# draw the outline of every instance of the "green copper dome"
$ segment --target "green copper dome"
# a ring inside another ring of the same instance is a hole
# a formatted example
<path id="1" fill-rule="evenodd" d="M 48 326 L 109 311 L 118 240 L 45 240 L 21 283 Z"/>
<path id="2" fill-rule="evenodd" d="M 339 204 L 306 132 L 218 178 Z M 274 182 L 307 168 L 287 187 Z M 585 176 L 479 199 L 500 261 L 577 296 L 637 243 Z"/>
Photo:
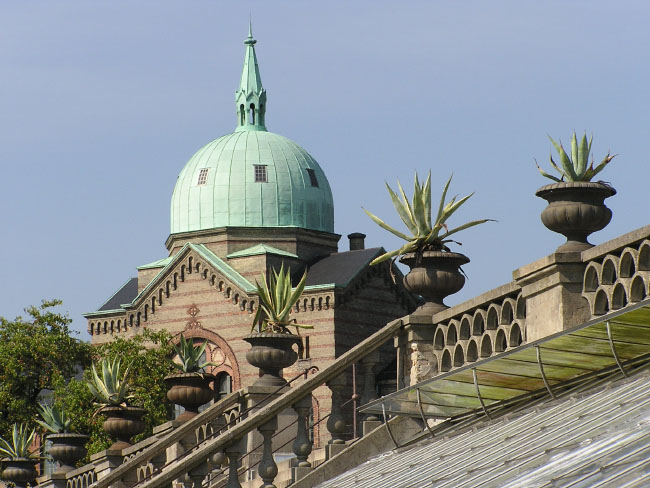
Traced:
<path id="1" fill-rule="evenodd" d="M 267 131 L 265 126 L 266 92 L 262 85 L 254 47 L 255 41 L 249 31 L 246 47 L 246 53 L 240 87 L 235 93 L 238 125 L 234 133 L 216 139 L 199 150 L 189 161 L 180 173 L 172 195 L 171 210 L 171 234 L 229 226 L 264 227 L 297 227 L 334 233 L 333 198 L 326 176 L 314 158 L 296 143 L 284 137 Z"/>
<path id="2" fill-rule="evenodd" d="M 333 200 L 329 184 L 322 170 L 314 158 L 299 146 L 285 137 L 265 131 L 238 131 L 217 139 L 200 149 L 189 161 L 180 173 L 172 196 L 171 215 L 171 234 L 227 226 L 241 226 L 264 227 L 293 226 L 333 233 Z M 312 177 L 316 186 L 312 187 Z"/>

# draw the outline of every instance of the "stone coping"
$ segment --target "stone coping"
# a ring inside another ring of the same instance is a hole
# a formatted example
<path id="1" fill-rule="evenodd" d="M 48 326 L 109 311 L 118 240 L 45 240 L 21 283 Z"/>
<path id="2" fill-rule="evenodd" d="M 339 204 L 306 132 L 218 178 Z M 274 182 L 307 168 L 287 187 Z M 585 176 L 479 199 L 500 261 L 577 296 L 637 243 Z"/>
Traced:
<path id="1" fill-rule="evenodd" d="M 561 252 L 559 253 L 554 253 L 541 258 L 529 264 L 523 266 L 513 271 L 512 274 L 514 280 L 521 280 L 526 277 L 536 273 L 543 269 L 559 264 L 576 263 L 581 263 L 582 259 L 581 252 Z"/>
<path id="2" fill-rule="evenodd" d="M 650 237 L 650 224 L 627 233 L 589 249 L 582 251 L 582 261 L 587 262 L 602 257 L 612 252 L 631 245 Z"/>

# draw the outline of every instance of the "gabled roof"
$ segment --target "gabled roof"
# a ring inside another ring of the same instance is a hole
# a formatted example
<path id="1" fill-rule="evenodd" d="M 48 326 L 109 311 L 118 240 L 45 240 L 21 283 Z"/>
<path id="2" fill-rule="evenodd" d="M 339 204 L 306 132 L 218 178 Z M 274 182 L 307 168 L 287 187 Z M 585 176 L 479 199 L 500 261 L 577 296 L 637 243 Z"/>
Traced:
<path id="1" fill-rule="evenodd" d="M 164 267 L 166 265 L 172 260 L 173 256 L 171 256 L 140 266 L 137 267 L 138 271 L 139 270 Z"/>
<path id="2" fill-rule="evenodd" d="M 263 244 L 258 244 L 258 245 L 228 254 L 226 258 L 232 258 L 252 256 L 257 255 L 270 254 L 280 256 L 293 258 L 297 259 L 299 257 L 297 255 L 283 250 L 278 249 L 274 247 Z"/>
<path id="3" fill-rule="evenodd" d="M 176 266 L 179 261 L 185 258 L 185 256 L 190 250 L 195 252 L 204 259 L 218 271 L 230 280 L 236 286 L 246 293 L 255 293 L 255 288 L 250 282 L 211 251 L 204 244 L 198 244 L 186 243 L 173 257 L 173 259 L 163 268 L 159 272 L 143 290 L 134 298 L 133 303 L 135 304 L 141 296 L 146 295 L 151 289 L 158 285 L 159 277 L 165 275 L 168 270 Z"/>
<path id="4" fill-rule="evenodd" d="M 127 282 L 122 285 L 110 298 L 99 307 L 97 311 L 109 311 L 120 310 L 122 304 L 131 302 L 138 294 L 138 278 L 130 278 Z"/>
<path id="5" fill-rule="evenodd" d="M 138 282 L 137 278 L 132 278 L 106 302 L 95 312 L 83 315 L 87 317 L 92 316 L 97 313 L 109 310 L 119 310 L 137 303 L 140 298 L 147 295 L 151 289 L 159 285 L 162 278 L 183 259 L 184 259 L 189 251 L 193 251 L 215 269 L 242 291 L 249 294 L 255 293 L 255 288 L 250 282 L 211 251 L 204 244 L 198 244 L 186 243 L 175 255 L 160 261 L 168 261 L 164 266 L 139 294 L 137 291 L 138 287 Z"/>
<path id="6" fill-rule="evenodd" d="M 309 268 L 306 281 L 306 286 L 331 285 L 343 287 L 347 286 L 360 272 L 368 266 L 371 261 L 383 251 L 383 248 L 370 248 L 366 249 L 336 253 L 328 256 L 315 263 Z"/>

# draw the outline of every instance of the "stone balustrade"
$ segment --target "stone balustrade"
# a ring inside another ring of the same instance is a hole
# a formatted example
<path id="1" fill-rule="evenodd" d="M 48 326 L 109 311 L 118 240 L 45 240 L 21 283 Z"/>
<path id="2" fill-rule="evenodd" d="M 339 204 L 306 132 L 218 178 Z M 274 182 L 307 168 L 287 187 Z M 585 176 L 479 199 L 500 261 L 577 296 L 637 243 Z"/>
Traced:
<path id="1" fill-rule="evenodd" d="M 292 463 L 292 479 L 296 480 L 312 471 L 310 457 L 314 444 L 309 434 L 309 413 L 312 403 L 312 391 L 323 385 L 327 385 L 336 401 L 326 424 L 332 438 L 327 450 L 329 457 L 338 454 L 346 445 L 343 436 L 347 426 L 340 407 L 344 400 L 341 396 L 349 372 L 353 364 L 363 364 L 364 375 L 370 377 L 377 362 L 376 351 L 402 330 L 403 322 L 399 320 L 390 323 L 340 357 L 338 361 L 312 376 L 307 375 L 301 384 L 269 392 L 254 386 L 235 392 L 183 424 L 169 422 L 155 429 L 154 436 L 122 451 L 105 451 L 92 456 L 91 463 L 58 479 L 44 477 L 39 480 L 40 485 L 47 488 L 67 488 L 73 485 L 82 488 L 137 487 L 146 488 L 157 486 L 228 488 L 241 487 L 240 480 L 255 466 L 266 487 L 273 487 L 278 470 L 273 453 L 279 447 L 288 446 L 296 457 Z M 371 384 L 363 395 L 371 398 L 374 388 Z"/>
<path id="2" fill-rule="evenodd" d="M 614 240 L 583 252 L 583 257 L 587 263 L 584 275 L 582 295 L 588 302 L 591 314 L 595 317 L 623 307 L 630 303 L 635 303 L 644 299 L 649 295 L 650 285 L 650 225 L 622 236 Z"/>

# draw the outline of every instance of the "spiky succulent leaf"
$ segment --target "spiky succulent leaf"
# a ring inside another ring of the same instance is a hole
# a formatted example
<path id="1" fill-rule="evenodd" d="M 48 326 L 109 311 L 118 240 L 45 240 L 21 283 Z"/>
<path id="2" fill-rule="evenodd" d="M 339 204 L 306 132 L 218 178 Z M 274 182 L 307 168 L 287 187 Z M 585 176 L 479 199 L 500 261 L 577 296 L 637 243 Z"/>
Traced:
<path id="1" fill-rule="evenodd" d="M 185 373 L 197 373 L 202 371 L 207 366 L 213 366 L 216 364 L 201 359 L 207 347 L 207 341 L 205 341 L 201 344 L 195 345 L 192 339 L 187 339 L 181 333 L 180 337 L 179 344 L 172 344 L 173 348 L 180 362 L 179 363 L 170 359 L 170 364 L 177 369 Z"/>
<path id="2" fill-rule="evenodd" d="M 582 138 L 578 149 L 576 173 L 579 175 L 584 176 L 587 169 L 588 159 L 589 154 L 588 149 L 589 145 L 586 137 L 586 133 L 584 133 Z M 574 137 L 575 139 L 575 132 Z"/>
<path id="3" fill-rule="evenodd" d="M 67 433 L 70 427 L 71 421 L 66 415 L 64 410 L 56 405 L 49 406 L 41 403 L 39 406 L 39 412 L 43 420 L 36 419 L 36 422 L 49 432 L 56 433 Z"/>
<path id="4" fill-rule="evenodd" d="M 438 210 L 438 212 L 436 216 L 436 222 L 440 222 L 444 210 L 446 197 L 453 175 L 451 175 L 449 179 L 447 181 L 444 187 L 440 200 Z"/>
<path id="5" fill-rule="evenodd" d="M 578 177 L 576 175 L 573 162 L 566 152 L 562 144 L 555 141 L 549 135 L 549 138 L 555 147 L 557 152 L 560 157 L 560 162 L 562 166 L 562 172 L 566 175 L 568 181 L 576 181 Z"/>
<path id="6" fill-rule="evenodd" d="M 376 223 L 381 227 L 395 235 L 400 238 L 406 240 L 412 239 L 407 235 L 395 229 L 387 224 L 382 220 L 367 210 L 363 209 L 366 214 Z"/>
<path id="7" fill-rule="evenodd" d="M 128 378 L 130 371 L 130 365 L 123 370 L 121 360 L 117 357 L 112 360 L 105 358 L 100 362 L 101 372 L 101 376 L 97 371 L 96 365 L 92 364 L 91 378 L 87 385 L 91 393 L 97 401 L 96 403 L 101 406 L 112 406 L 125 405 L 133 397 L 128 394 L 129 388 Z"/>
<path id="8" fill-rule="evenodd" d="M 11 440 L 0 438 L 0 459 L 6 459 L 27 458 L 34 457 L 33 453 L 30 449 L 35 436 L 35 429 L 29 430 L 26 424 L 22 423 L 19 425 L 13 423 L 12 430 Z"/>
<path id="9" fill-rule="evenodd" d="M 411 204 L 398 181 L 403 203 L 387 184 L 393 204 L 405 223 L 412 221 L 414 226 L 406 225 L 413 235 L 409 236 L 389 226 L 381 219 L 364 209 L 374 222 L 407 242 L 399 249 L 385 253 L 374 259 L 370 264 L 375 265 L 401 255 L 412 252 L 420 252 L 426 249 L 439 250 L 445 249 L 443 239 L 451 233 L 454 233 L 490 220 L 488 219 L 473 221 L 458 227 L 449 232 L 446 222 L 473 194 L 468 195 L 461 198 L 453 197 L 450 201 L 446 201 L 448 191 L 453 175 L 447 180 L 443 190 L 435 219 L 432 219 L 431 208 L 431 172 L 423 185 L 416 174 L 414 180 L 414 190 Z M 441 234 L 444 228 L 445 232 Z"/>
<path id="10" fill-rule="evenodd" d="M 416 229 L 413 222 L 411 218 L 412 217 L 405 205 L 400 200 L 398 196 L 392 189 L 388 183 L 385 184 L 387 188 L 393 204 L 401 219 L 406 226 L 410 232 L 415 233 Z"/>
<path id="11" fill-rule="evenodd" d="M 456 233 L 469 228 L 491 221 L 495 221 L 492 219 L 481 219 L 479 220 L 471 221 L 446 232 L 441 236 L 441 239 L 446 239 L 450 236 Z"/>
<path id="12" fill-rule="evenodd" d="M 557 182 L 561 182 L 560 178 L 557 178 L 557 177 L 546 172 L 536 163 L 538 169 L 542 176 L 546 177 L 552 180 Z M 554 166 L 556 166 L 555 165 L 551 156 L 551 161 Z M 556 167 L 558 170 L 559 172 L 559 168 Z"/>
<path id="13" fill-rule="evenodd" d="M 409 216 L 409 220 L 412 226 L 408 229 L 413 233 L 415 233 L 417 228 L 413 215 L 413 211 L 408 199 L 402 186 L 398 179 L 397 183 L 402 199 L 404 208 Z"/>
<path id="14" fill-rule="evenodd" d="M 577 140 L 576 133 L 574 132 L 571 139 L 571 160 L 574 164 L 575 165 L 574 170 L 575 171 L 578 176 L 580 173 L 578 169 L 579 165 L 578 150 L 578 145 Z"/>
<path id="15" fill-rule="evenodd" d="M 542 175 L 557 182 L 565 181 L 590 181 L 597 174 L 605 168 L 614 157 L 608 154 L 595 169 L 593 166 L 593 157 L 590 165 L 589 158 L 593 140 L 593 134 L 587 142 L 586 133 L 584 133 L 579 145 L 575 131 L 571 139 L 571 157 L 569 157 L 561 144 L 557 142 L 549 136 L 550 140 L 558 153 L 560 157 L 561 168 L 556 164 L 551 154 L 549 159 L 552 166 L 560 175 L 560 178 L 554 176 L 547 173 L 537 166 Z"/>
<path id="16" fill-rule="evenodd" d="M 306 279 L 306 271 L 303 275 L 296 288 L 292 289 L 290 269 L 285 270 L 282 264 L 279 272 L 273 270 L 271 274 L 263 275 L 261 282 L 256 280 L 256 288 L 259 299 L 259 303 L 251 331 L 259 324 L 260 332 L 271 331 L 288 332 L 288 327 L 293 326 L 303 328 L 309 328 L 313 326 L 295 323 L 290 318 L 292 309 L 298 301 L 305 287 Z"/>

